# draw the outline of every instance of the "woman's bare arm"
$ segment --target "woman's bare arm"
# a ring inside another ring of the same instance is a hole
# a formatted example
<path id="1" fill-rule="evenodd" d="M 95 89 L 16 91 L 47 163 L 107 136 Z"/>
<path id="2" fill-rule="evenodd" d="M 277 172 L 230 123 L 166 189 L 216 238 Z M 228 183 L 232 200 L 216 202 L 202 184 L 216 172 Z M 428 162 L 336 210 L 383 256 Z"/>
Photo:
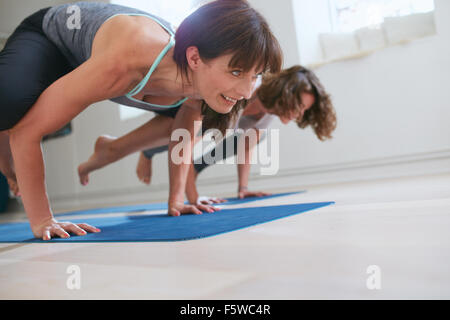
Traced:
<path id="1" fill-rule="evenodd" d="M 251 165 L 251 160 L 253 155 L 254 149 L 261 139 L 261 136 L 259 130 L 253 127 L 252 130 L 256 130 L 257 135 L 257 139 L 256 143 L 252 143 L 252 139 L 248 139 L 248 144 L 245 137 L 240 137 L 244 139 L 245 147 L 245 163 L 238 163 L 237 167 L 238 169 L 238 198 L 242 198 L 258 196 L 263 196 L 270 195 L 270 193 L 263 192 L 257 191 L 256 192 L 248 190 L 248 182 L 250 173 Z"/>
<path id="2" fill-rule="evenodd" d="M 72 224 L 59 225 L 53 217 L 46 190 L 44 164 L 40 142 L 44 136 L 61 128 L 92 103 L 125 94 L 133 81 L 127 74 L 126 70 L 115 60 L 105 56 L 97 55 L 88 60 L 77 68 L 56 81 L 43 92 L 29 111 L 19 123 L 10 130 L 10 143 L 20 190 L 24 206 L 28 216 L 32 230 L 35 236 L 47 239 L 54 235 L 65 237 L 69 236 L 65 230 L 80 234 L 84 234 L 80 228 Z M 90 227 L 86 231 L 93 231 Z"/>
<path id="3" fill-rule="evenodd" d="M 202 210 L 208 212 L 213 212 L 219 209 L 208 205 L 197 204 L 199 205 L 184 205 L 184 195 L 187 177 L 189 169 L 192 163 L 192 151 L 194 143 L 194 135 L 196 131 L 194 124 L 195 121 L 201 121 L 202 117 L 199 104 L 192 100 L 183 104 L 177 114 L 172 129 L 172 136 L 177 129 L 186 135 L 188 135 L 187 139 L 181 139 L 178 141 L 170 141 L 168 157 L 169 161 L 169 175 L 170 187 L 168 204 L 169 208 L 168 215 L 177 216 L 184 213 L 202 214 Z M 172 155 L 175 145 L 177 150 L 181 150 L 181 145 L 183 151 L 179 153 L 175 151 Z M 183 161 L 176 161 L 175 157 L 181 157 Z"/>

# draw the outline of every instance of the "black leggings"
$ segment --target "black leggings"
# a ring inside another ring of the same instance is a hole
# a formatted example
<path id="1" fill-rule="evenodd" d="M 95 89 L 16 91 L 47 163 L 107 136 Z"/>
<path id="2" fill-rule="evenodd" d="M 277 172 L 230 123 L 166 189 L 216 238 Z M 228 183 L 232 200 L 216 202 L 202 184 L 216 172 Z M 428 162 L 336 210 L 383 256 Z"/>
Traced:
<path id="1" fill-rule="evenodd" d="M 45 14 L 50 8 L 46 8 L 40 10 L 23 20 L 13 33 L 8 39 L 3 49 L 0 53 L 0 131 L 10 129 L 19 122 L 34 104 L 43 91 L 58 79 L 73 70 L 73 69 L 57 47 L 46 37 L 42 30 L 42 21 Z"/>
<path id="2" fill-rule="evenodd" d="M 198 159 L 194 162 L 194 168 L 197 173 L 199 173 L 212 164 L 204 161 L 205 156 L 210 158 L 215 159 L 216 150 L 222 149 L 222 159 L 217 160 L 223 160 L 227 158 L 237 154 L 237 135 L 232 136 L 227 138 L 219 142 L 217 146 L 204 155 L 203 154 L 200 162 Z M 156 154 L 164 152 L 168 150 L 168 145 L 163 146 L 143 151 L 144 156 L 149 159 L 150 159 Z M 230 139 L 234 139 L 234 150 L 227 150 L 226 145 L 226 141 Z"/>
<path id="3" fill-rule="evenodd" d="M 238 139 L 240 135 L 239 133 L 235 133 L 235 134 L 227 137 L 219 142 L 214 148 L 203 155 L 201 159 L 194 159 L 194 168 L 197 173 L 199 173 L 214 163 L 208 163 L 211 161 L 205 161 L 205 158 L 209 159 L 218 160 L 224 160 L 232 156 L 237 155 L 238 151 Z M 162 146 L 157 148 L 149 149 L 143 151 L 144 156 L 149 159 L 150 159 L 156 154 L 164 152 L 168 150 L 168 146 Z M 233 148 L 226 148 L 232 139 L 234 139 Z M 221 150 L 222 157 L 220 159 L 216 159 L 216 152 L 219 152 Z M 263 134 L 260 139 L 260 141 L 264 139 L 267 135 Z"/>

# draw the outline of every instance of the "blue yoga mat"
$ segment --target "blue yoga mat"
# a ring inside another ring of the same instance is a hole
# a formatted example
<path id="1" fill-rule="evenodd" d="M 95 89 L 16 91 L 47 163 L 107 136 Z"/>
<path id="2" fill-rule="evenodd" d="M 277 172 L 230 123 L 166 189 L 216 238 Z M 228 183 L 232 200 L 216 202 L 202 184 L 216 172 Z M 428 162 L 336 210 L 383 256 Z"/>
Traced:
<path id="1" fill-rule="evenodd" d="M 166 241 L 177 241 L 195 239 L 213 236 L 259 224 L 333 204 L 335 202 L 320 202 L 316 203 L 290 204 L 286 205 L 229 209 L 225 209 L 212 213 L 204 213 L 200 215 L 189 214 L 176 217 L 172 217 L 166 214 L 142 215 L 78 219 L 70 220 L 74 223 L 88 223 L 101 229 L 101 233 L 90 233 L 84 236 L 72 236 L 68 239 L 54 238 L 50 242 L 135 242 Z M 33 237 L 28 222 L 0 224 L 0 242 L 45 242 Z"/>
<path id="2" fill-rule="evenodd" d="M 155 210 L 166 210 L 168 207 L 166 201 L 161 203 L 156 203 L 144 204 L 125 206 L 121 206 L 102 208 L 74 211 L 57 214 L 57 218 L 73 215 L 80 215 L 99 214 L 110 213 L 131 212 L 135 212 Z M 228 201 L 220 204 L 221 205 L 232 205 L 246 203 L 255 201 L 268 199 L 283 196 L 285 196 L 302 193 L 305 191 L 298 191 L 300 192 L 295 192 L 279 193 L 261 197 L 252 197 L 241 199 L 235 197 L 233 198 L 224 198 Z"/>

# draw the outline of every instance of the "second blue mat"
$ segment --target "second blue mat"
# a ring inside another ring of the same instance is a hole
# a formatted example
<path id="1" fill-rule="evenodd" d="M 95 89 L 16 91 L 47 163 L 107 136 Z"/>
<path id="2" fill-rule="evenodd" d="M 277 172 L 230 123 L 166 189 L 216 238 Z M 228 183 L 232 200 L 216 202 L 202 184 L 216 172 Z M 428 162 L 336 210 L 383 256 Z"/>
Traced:
<path id="1" fill-rule="evenodd" d="M 154 203 L 134 205 L 99 208 L 83 210 L 79 210 L 57 214 L 56 218 L 63 217 L 73 215 L 81 215 L 100 214 L 109 213 L 132 212 L 137 212 L 155 210 L 166 210 L 168 207 L 166 201 L 161 203 Z M 300 192 L 295 192 L 279 193 L 261 197 L 250 197 L 242 199 L 236 198 L 224 198 L 228 201 L 218 205 L 232 205 L 246 203 L 255 201 L 296 194 L 302 193 L 305 191 L 298 191 Z"/>

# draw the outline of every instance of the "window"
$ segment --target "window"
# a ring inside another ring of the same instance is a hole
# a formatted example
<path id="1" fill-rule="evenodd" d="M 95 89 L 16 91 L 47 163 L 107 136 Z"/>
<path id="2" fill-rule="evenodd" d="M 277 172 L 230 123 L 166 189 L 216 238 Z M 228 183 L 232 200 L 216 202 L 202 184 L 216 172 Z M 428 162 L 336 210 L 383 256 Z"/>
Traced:
<path id="1" fill-rule="evenodd" d="M 319 32 L 316 31 L 315 36 L 311 36 L 309 30 L 303 26 L 303 32 L 307 34 L 311 40 L 309 46 L 321 52 L 312 56 L 307 56 L 309 64 L 313 66 L 323 64 L 332 61 L 359 57 L 389 46 L 436 34 L 434 19 L 434 0 L 322 0 L 320 6 L 315 1 L 315 6 L 323 9 L 314 10 L 312 16 L 321 23 Z M 328 14 L 320 13 L 324 11 L 325 1 L 328 3 Z M 299 38 L 299 43 L 307 44 L 308 38 Z M 300 56 L 303 53 L 300 47 Z"/>
<path id="2" fill-rule="evenodd" d="M 434 0 L 296 0 L 292 0 L 292 5 L 296 29 L 298 51 L 301 64 L 313 68 L 333 61 L 360 57 L 389 46 L 414 40 L 419 38 L 436 35 L 436 28 L 434 18 Z"/>
<path id="3" fill-rule="evenodd" d="M 351 32 L 364 27 L 379 27 L 383 22 L 385 17 L 397 17 L 414 14 L 429 12 L 434 10 L 434 4 L 433 0 L 330 0 L 330 4 L 333 22 L 333 32 Z"/>
<path id="4" fill-rule="evenodd" d="M 135 8 L 158 16 L 169 22 L 175 26 L 179 25 L 185 17 L 189 15 L 194 5 L 196 5 L 200 2 L 197 0 L 157 0 L 153 1 L 143 0 L 112 0 L 111 3 Z M 137 117 L 148 112 L 147 111 L 135 108 L 119 105 L 119 112 L 121 121 Z"/>

